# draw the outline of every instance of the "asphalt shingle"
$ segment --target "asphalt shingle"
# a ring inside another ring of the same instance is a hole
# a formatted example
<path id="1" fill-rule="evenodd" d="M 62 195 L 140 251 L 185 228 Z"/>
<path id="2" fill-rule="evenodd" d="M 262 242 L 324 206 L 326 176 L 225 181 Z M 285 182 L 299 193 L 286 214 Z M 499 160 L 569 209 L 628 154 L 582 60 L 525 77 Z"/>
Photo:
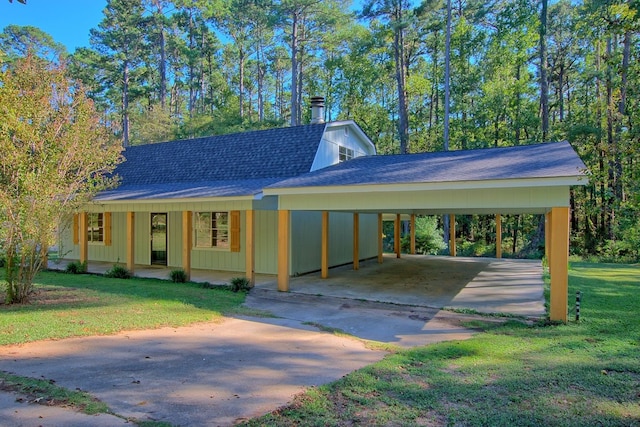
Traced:
<path id="1" fill-rule="evenodd" d="M 326 125 L 315 124 L 183 140 L 129 147 L 123 153 L 126 160 L 116 168 L 114 174 L 120 177 L 121 185 L 116 189 L 100 193 L 96 200 L 114 200 L 168 198 L 218 197 L 252 195 L 259 193 L 263 187 L 278 180 L 303 174 L 310 171 Z"/>
<path id="2" fill-rule="evenodd" d="M 567 141 L 559 142 L 510 147 L 423 153 L 400 155 L 387 155 L 360 157 L 326 168 L 277 182 L 266 188 L 286 188 L 349 185 L 362 185 L 472 181 L 583 176 L 587 168 Z"/>

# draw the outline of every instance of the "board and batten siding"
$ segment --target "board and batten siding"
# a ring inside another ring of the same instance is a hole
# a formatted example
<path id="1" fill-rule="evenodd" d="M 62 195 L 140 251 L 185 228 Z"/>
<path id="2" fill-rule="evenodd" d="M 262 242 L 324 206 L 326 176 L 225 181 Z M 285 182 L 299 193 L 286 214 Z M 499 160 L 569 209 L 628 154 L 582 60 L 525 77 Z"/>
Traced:
<path id="1" fill-rule="evenodd" d="M 255 212 L 255 240 L 254 244 L 255 256 L 255 269 L 256 273 L 269 274 L 277 274 L 277 262 L 278 258 L 277 254 L 278 238 L 278 216 L 277 211 L 269 210 L 259 210 Z M 241 243 L 241 251 L 244 251 L 244 239 Z M 242 222 L 241 227 L 245 227 Z M 244 222 L 244 215 L 242 219 Z"/>
<path id="2" fill-rule="evenodd" d="M 320 270 L 321 266 L 321 238 L 322 234 L 321 223 L 322 213 L 317 211 L 293 211 L 291 215 L 291 275 L 297 275 Z M 353 262 L 353 213 L 329 212 L 329 266 L 332 267 Z M 365 259 L 377 256 L 377 214 L 360 214 L 359 221 L 359 259 Z"/>
<path id="3" fill-rule="evenodd" d="M 108 246 L 103 243 L 88 243 L 88 259 L 94 261 L 115 262 L 126 262 L 126 215 L 123 213 L 112 213 L 111 218 L 111 240 L 112 244 Z M 71 215 L 59 229 L 59 239 L 58 243 L 59 257 L 67 259 L 79 259 L 79 245 L 73 243 L 73 220 Z"/>
<path id="4" fill-rule="evenodd" d="M 318 148 L 310 171 L 317 170 L 331 165 L 339 163 L 339 147 L 341 146 L 353 150 L 353 156 L 356 157 L 375 154 L 372 150 L 371 146 L 357 137 L 357 134 L 351 126 L 347 125 L 340 125 L 342 126 L 327 127 Z"/>
<path id="5" fill-rule="evenodd" d="M 135 211 L 134 217 L 135 225 L 134 235 L 135 243 L 135 263 L 139 265 L 151 265 L 151 213 L 167 213 L 167 267 L 172 268 L 182 268 L 182 210 L 177 211 L 174 205 L 154 203 L 137 207 L 153 207 L 148 211 Z M 255 211 L 255 272 L 266 274 L 277 274 L 277 211 Z M 232 252 L 226 249 L 192 248 L 191 267 L 195 269 L 207 269 L 245 273 L 246 215 L 244 210 L 240 210 L 240 252 Z M 91 206 L 91 212 L 110 212 L 111 208 L 115 207 L 116 211 L 112 213 L 112 246 L 106 246 L 102 243 L 89 243 L 88 248 L 88 261 L 112 262 L 126 263 L 126 212 L 136 206 L 102 206 L 103 210 Z M 62 257 L 68 259 L 79 259 L 79 245 L 73 243 L 73 221 L 71 217 L 60 229 L 58 246 Z M 195 203 L 180 207 L 193 212 L 220 211 L 230 211 L 247 204 L 242 201 L 238 203 Z"/>

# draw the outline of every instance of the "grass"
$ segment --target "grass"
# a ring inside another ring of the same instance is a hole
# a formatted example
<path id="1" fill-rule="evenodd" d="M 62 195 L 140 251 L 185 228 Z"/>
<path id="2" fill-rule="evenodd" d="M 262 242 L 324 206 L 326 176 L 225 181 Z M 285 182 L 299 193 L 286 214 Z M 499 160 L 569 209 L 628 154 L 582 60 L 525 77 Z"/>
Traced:
<path id="1" fill-rule="evenodd" d="M 111 413 L 107 405 L 97 400 L 87 393 L 79 391 L 71 391 L 61 387 L 56 386 L 53 381 L 18 376 L 0 371 L 0 390 L 11 391 L 16 392 L 28 397 L 29 402 L 51 405 L 71 407 L 87 414 L 91 415 L 101 413 Z"/>
<path id="2" fill-rule="evenodd" d="M 22 305 L 0 305 L 0 345 L 18 344 L 45 339 L 60 339 L 69 337 L 113 334 L 120 331 L 184 326 L 192 323 L 221 320 L 224 314 L 243 314 L 244 310 L 240 306 L 246 296 L 242 293 L 236 293 L 222 289 L 205 289 L 194 283 L 177 284 L 157 279 L 114 279 L 93 275 L 75 275 L 51 272 L 43 272 L 38 275 L 35 287 L 36 291 L 32 304 Z"/>
<path id="3" fill-rule="evenodd" d="M 336 382 L 310 390 L 296 397 L 293 404 L 243 424 L 249 426 L 345 426 L 349 425 L 456 426 L 640 426 L 640 322 L 637 317 L 640 304 L 640 270 L 639 266 L 578 263 L 572 263 L 569 274 L 570 298 L 579 290 L 582 294 L 581 321 L 560 325 L 537 324 L 530 326 L 511 319 L 502 325 L 486 322 L 485 332 L 465 341 L 441 343 L 393 353 L 380 362 L 354 372 Z"/>

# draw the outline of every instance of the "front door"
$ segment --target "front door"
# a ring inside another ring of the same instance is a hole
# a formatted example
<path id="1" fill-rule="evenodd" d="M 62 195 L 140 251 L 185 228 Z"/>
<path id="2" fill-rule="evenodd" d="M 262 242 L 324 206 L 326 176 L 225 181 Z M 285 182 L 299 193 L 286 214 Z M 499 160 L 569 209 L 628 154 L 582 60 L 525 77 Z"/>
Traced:
<path id="1" fill-rule="evenodd" d="M 167 213 L 151 213 L 151 264 L 162 265 L 167 266 Z"/>

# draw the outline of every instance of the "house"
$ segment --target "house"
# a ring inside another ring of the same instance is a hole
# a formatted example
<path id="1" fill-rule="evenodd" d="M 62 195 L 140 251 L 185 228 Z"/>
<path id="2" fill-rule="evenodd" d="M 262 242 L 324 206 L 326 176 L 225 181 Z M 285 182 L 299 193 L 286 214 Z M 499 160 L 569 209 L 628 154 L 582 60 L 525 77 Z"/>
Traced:
<path id="1" fill-rule="evenodd" d="M 184 269 L 189 275 L 191 268 L 236 271 L 253 280 L 255 273 L 277 274 L 279 290 L 287 291 L 290 276 L 318 270 L 327 278 L 329 267 L 350 263 L 357 269 L 360 260 L 377 257 L 382 262 L 381 234 L 383 214 L 393 214 L 398 225 L 401 214 L 413 219 L 416 214 L 450 214 L 455 225 L 455 214 L 495 214 L 536 213 L 548 216 L 547 239 L 552 280 L 551 314 L 553 319 L 566 320 L 569 199 L 570 186 L 584 184 L 585 166 L 567 141 L 514 147 L 399 155 L 377 155 L 373 143 L 353 121 L 323 123 L 321 105 L 312 107 L 313 124 L 130 147 L 123 153 L 126 159 L 116 170 L 122 185 L 98 195 L 61 235 L 60 249 L 66 258 L 97 261 L 125 262 L 131 271 L 136 264 L 155 264 Z M 400 227 L 396 224 L 396 242 Z"/>

